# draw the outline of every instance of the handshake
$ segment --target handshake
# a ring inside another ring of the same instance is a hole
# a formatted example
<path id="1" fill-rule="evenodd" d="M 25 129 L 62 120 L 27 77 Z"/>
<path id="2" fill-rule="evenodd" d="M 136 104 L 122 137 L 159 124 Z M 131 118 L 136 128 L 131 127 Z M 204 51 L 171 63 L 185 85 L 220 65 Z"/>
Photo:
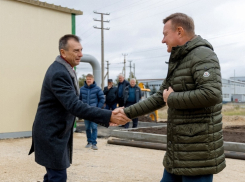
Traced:
<path id="1" fill-rule="evenodd" d="M 112 111 L 112 114 L 110 120 L 110 126 L 113 126 L 124 125 L 130 121 L 131 119 L 126 116 L 126 113 L 125 115 L 123 108 L 125 107 L 120 107 Z"/>

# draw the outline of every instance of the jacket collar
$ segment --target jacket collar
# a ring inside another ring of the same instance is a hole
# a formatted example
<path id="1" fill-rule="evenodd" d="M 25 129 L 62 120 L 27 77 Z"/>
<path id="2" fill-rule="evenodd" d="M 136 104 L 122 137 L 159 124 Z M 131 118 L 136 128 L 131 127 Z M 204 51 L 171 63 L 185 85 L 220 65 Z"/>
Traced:
<path id="1" fill-rule="evenodd" d="M 199 36 L 196 36 L 192 39 L 181 46 L 173 47 L 171 53 L 168 64 L 169 64 L 168 72 L 167 77 L 168 79 L 171 74 L 172 74 L 174 70 L 178 65 L 183 58 L 190 52 L 194 49 L 200 46 L 204 46 L 210 48 L 212 51 L 213 49 L 213 48 L 211 44 L 206 40 L 201 38 L 201 36 L 197 35 Z"/>
<path id="2" fill-rule="evenodd" d="M 76 91 L 76 94 L 79 95 L 79 93 L 80 93 L 78 84 L 77 77 L 76 73 L 70 65 L 71 64 L 69 64 L 63 59 L 59 56 L 57 56 L 55 61 L 61 64 L 66 68 L 70 75 L 73 79 L 74 86 Z"/>
<path id="3" fill-rule="evenodd" d="M 123 82 L 119 82 L 119 84 L 124 84 L 125 83 L 125 79 Z"/>
<path id="4" fill-rule="evenodd" d="M 202 46 L 204 46 L 210 48 L 212 51 L 213 49 L 213 48 L 211 44 L 207 41 L 208 40 L 203 39 L 199 34 L 192 39 L 181 46 L 173 47 L 171 53 L 169 60 L 169 62 L 174 62 L 180 60 L 184 57 L 191 51 L 197 47 Z"/>
<path id="5" fill-rule="evenodd" d="M 94 80 L 93 85 L 92 83 L 89 87 L 86 82 L 85 80 L 84 82 L 84 87 L 87 88 L 92 88 L 96 86 L 96 82 Z"/>

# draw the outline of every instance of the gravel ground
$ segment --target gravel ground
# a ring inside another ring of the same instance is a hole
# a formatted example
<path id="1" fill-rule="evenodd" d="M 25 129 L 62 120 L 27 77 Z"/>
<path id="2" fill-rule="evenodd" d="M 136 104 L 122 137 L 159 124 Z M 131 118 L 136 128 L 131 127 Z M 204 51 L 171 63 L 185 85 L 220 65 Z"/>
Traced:
<path id="1" fill-rule="evenodd" d="M 74 138 L 74 153 L 73 158 L 74 162 L 68 170 L 68 182 L 159 182 L 162 176 L 163 169 L 162 162 L 164 151 L 137 148 L 131 147 L 111 145 L 107 144 L 107 139 L 98 139 L 98 144 L 99 150 L 95 151 L 91 149 L 83 148 L 86 144 L 86 139 L 85 134 L 75 133 Z M 25 139 L 18 139 L 0 140 L 0 182 L 41 182 L 45 171 L 44 167 L 40 166 L 34 162 L 34 155 L 28 156 L 27 154 L 32 141 L 29 137 Z M 245 182 L 245 170 L 244 166 L 245 162 L 241 160 L 227 159 L 227 167 L 220 173 L 214 176 L 214 182 Z"/>

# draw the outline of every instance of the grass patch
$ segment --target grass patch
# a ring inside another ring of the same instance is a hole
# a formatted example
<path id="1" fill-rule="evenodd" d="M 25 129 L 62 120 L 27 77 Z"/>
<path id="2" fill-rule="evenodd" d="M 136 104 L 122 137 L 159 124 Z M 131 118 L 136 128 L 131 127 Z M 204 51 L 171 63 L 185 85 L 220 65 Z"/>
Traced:
<path id="1" fill-rule="evenodd" d="M 168 116 L 166 111 L 160 110 L 158 110 L 158 115 L 159 119 L 167 119 Z"/>
<path id="2" fill-rule="evenodd" d="M 238 109 L 230 111 L 222 112 L 223 115 L 230 116 L 238 115 L 245 116 L 245 110 L 241 109 Z"/>

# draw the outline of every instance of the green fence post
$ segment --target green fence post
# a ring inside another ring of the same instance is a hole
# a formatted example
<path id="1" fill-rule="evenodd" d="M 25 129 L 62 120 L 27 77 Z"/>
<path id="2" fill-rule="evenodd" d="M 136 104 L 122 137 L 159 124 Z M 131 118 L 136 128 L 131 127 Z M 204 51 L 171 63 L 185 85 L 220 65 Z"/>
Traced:
<path id="1" fill-rule="evenodd" d="M 76 24 L 74 23 L 76 23 L 75 19 L 76 21 L 75 17 L 76 18 L 75 14 L 71 14 L 71 21 L 72 25 L 71 26 L 72 30 L 71 30 L 73 35 L 77 34 L 76 33 Z M 73 131 L 75 132 L 77 127 L 77 123 L 75 122 L 77 122 L 77 118 L 75 118 L 74 127 Z M 74 67 L 75 72 L 76 71 L 76 67 Z"/>

